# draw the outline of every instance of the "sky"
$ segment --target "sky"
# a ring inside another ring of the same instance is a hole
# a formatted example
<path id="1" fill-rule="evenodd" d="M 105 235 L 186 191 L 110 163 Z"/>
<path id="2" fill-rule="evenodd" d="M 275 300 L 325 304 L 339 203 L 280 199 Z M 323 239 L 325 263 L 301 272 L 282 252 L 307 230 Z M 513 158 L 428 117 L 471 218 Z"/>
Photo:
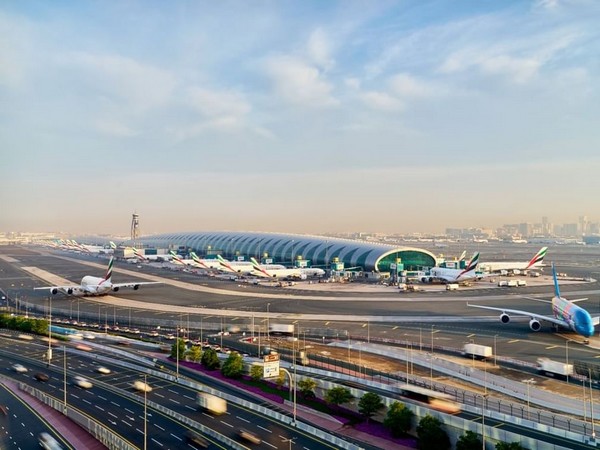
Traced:
<path id="1" fill-rule="evenodd" d="M 593 0 L 489 1 L 224 1 L 28 1 L 0 2 L 0 146 L 1 150 L 0 231 L 52 231 L 99 234 L 128 234 L 133 211 L 139 214 L 142 233 L 215 230 L 317 233 L 360 231 L 391 233 L 439 232 L 448 227 L 495 227 L 506 223 L 539 222 L 544 215 L 553 223 L 576 222 L 580 214 L 599 222 L 600 162 L 600 2 Z"/>

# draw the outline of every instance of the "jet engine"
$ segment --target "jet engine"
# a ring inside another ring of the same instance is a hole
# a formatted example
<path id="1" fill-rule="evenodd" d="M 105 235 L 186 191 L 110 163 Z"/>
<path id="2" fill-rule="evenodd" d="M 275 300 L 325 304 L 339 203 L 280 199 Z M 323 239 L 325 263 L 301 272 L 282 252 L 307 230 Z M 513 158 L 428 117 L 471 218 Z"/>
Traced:
<path id="1" fill-rule="evenodd" d="M 531 319 L 529 323 L 530 329 L 534 331 L 538 331 L 541 329 L 541 325 L 539 321 L 536 319 Z"/>
<path id="2" fill-rule="evenodd" d="M 111 289 L 115 292 L 118 292 L 119 291 L 119 287 L 117 286 L 118 287 L 114 287 Z"/>
<path id="3" fill-rule="evenodd" d="M 50 289 L 50 292 L 52 295 L 56 295 L 58 293 L 58 289 L 57 288 L 54 288 Z"/>
<path id="4" fill-rule="evenodd" d="M 502 323 L 506 324 L 510 322 L 510 316 L 507 314 L 505 313 L 503 313 L 500 315 L 500 319 Z"/>
<path id="5" fill-rule="evenodd" d="M 422 277 L 420 281 L 423 283 L 431 283 L 433 282 L 433 278 L 431 277 Z"/>
<path id="6" fill-rule="evenodd" d="M 73 288 L 68 288 L 66 291 L 66 292 L 68 295 L 72 295 L 73 293 Z"/>
<path id="7" fill-rule="evenodd" d="M 135 290 L 138 290 L 140 287 L 140 285 L 137 285 L 137 284 L 133 286 L 134 291 Z"/>

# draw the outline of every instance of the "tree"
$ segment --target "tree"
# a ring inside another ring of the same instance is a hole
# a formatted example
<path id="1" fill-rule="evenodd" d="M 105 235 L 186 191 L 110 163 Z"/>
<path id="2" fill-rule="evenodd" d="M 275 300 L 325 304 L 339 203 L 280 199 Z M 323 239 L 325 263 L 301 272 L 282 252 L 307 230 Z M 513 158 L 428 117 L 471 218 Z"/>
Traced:
<path id="1" fill-rule="evenodd" d="M 283 370 L 280 370 L 278 376 L 275 381 L 279 389 L 283 389 L 282 388 L 285 383 L 286 374 L 285 373 Z"/>
<path id="2" fill-rule="evenodd" d="M 407 434 L 412 425 L 413 412 L 402 403 L 395 401 L 390 405 L 385 419 L 384 420 L 384 426 L 389 429 L 394 437 L 399 437 Z"/>
<path id="3" fill-rule="evenodd" d="M 189 361 L 196 362 L 196 363 L 200 361 L 202 356 L 202 350 L 200 346 L 195 345 L 185 352 L 185 355 Z"/>
<path id="4" fill-rule="evenodd" d="M 214 370 L 220 368 L 220 362 L 217 355 L 216 351 L 213 349 L 207 349 L 202 355 L 201 360 L 201 364 L 209 370 Z"/>
<path id="5" fill-rule="evenodd" d="M 243 358 L 239 353 L 235 352 L 231 352 L 226 360 L 223 364 L 221 370 L 222 374 L 226 377 L 231 378 L 240 378 L 243 373 Z"/>
<path id="6" fill-rule="evenodd" d="M 334 387 L 328 390 L 325 395 L 325 401 L 329 404 L 333 405 L 338 406 L 342 404 L 350 402 L 354 397 L 349 389 L 344 387 L 338 386 L 339 387 Z"/>
<path id="7" fill-rule="evenodd" d="M 316 380 L 309 378 L 305 378 L 297 382 L 299 391 L 300 389 L 301 395 L 305 398 L 315 398 L 315 393 L 314 391 L 318 385 L 318 383 Z"/>
<path id="8" fill-rule="evenodd" d="M 358 409 L 361 414 L 366 417 L 368 423 L 370 418 L 381 409 L 385 406 L 381 398 L 377 393 L 367 392 L 360 399 L 358 405 Z"/>
<path id="9" fill-rule="evenodd" d="M 250 369 L 250 375 L 252 379 L 252 380 L 257 381 L 261 380 L 263 377 L 264 369 L 263 371 L 263 366 L 258 364 L 253 364 Z"/>
<path id="10" fill-rule="evenodd" d="M 496 450 L 527 450 L 526 448 L 522 446 L 519 442 L 505 443 L 507 442 L 498 442 L 495 447 Z"/>
<path id="11" fill-rule="evenodd" d="M 467 431 L 464 435 L 460 436 L 456 444 L 456 450 L 478 450 L 482 448 L 482 442 L 478 434 L 471 431 Z"/>
<path id="12" fill-rule="evenodd" d="M 451 447 L 450 440 L 446 432 L 442 428 L 442 423 L 436 418 L 430 415 L 427 415 L 421 419 L 416 429 L 418 438 L 418 444 L 417 442 L 418 449 L 425 450 L 435 449 L 438 450 L 449 450 Z"/>
<path id="13" fill-rule="evenodd" d="M 180 338 L 176 340 L 176 341 L 172 346 L 170 357 L 170 358 L 182 360 L 186 351 L 186 345 L 184 340 Z"/>

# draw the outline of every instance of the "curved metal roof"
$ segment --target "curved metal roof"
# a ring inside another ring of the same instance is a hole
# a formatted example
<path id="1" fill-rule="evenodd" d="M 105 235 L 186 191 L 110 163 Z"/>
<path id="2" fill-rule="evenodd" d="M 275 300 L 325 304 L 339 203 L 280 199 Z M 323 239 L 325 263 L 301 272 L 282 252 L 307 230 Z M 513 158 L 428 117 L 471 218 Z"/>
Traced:
<path id="1" fill-rule="evenodd" d="M 289 264 L 299 256 L 306 260 L 310 260 L 312 266 L 326 266 L 336 257 L 347 267 L 359 267 L 365 271 L 388 271 L 391 263 L 395 263 L 400 257 L 406 268 L 411 269 L 435 266 L 436 259 L 434 254 L 426 250 L 408 247 L 398 247 L 387 244 L 328 237 L 277 233 L 253 232 L 207 231 L 209 232 L 191 232 L 171 233 L 142 237 L 137 241 L 145 246 L 160 248 L 184 247 L 195 251 L 200 255 L 219 253 L 228 259 L 239 255 L 258 258 L 266 254 L 278 263 Z"/>

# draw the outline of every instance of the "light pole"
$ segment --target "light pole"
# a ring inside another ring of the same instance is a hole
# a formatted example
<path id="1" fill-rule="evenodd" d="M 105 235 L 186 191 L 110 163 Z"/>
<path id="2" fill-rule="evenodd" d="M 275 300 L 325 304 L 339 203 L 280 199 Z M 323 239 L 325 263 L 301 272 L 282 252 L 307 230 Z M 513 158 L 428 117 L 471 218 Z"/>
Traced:
<path id="1" fill-rule="evenodd" d="M 530 420 L 530 385 L 536 383 L 535 379 L 531 378 L 530 379 L 524 380 L 523 381 L 527 386 L 527 404 L 528 416 L 528 420 Z"/>
<path id="2" fill-rule="evenodd" d="M 267 303 L 267 340 L 269 343 L 270 335 L 270 330 L 269 313 L 270 303 Z"/>
<path id="3" fill-rule="evenodd" d="M 593 409 L 593 396 L 592 385 L 591 368 L 588 368 L 589 377 L 590 393 L 590 414 L 592 429 L 592 437 L 595 441 L 595 426 L 593 414 L 594 414 Z"/>
<path id="4" fill-rule="evenodd" d="M 482 394 L 482 450 L 485 450 L 485 420 L 486 400 L 488 395 L 484 394 L 483 396 Z"/>
<path id="5" fill-rule="evenodd" d="M 494 335 L 494 368 L 498 367 L 497 366 L 497 336 L 499 335 Z"/>
<path id="6" fill-rule="evenodd" d="M 67 346 L 63 345 L 64 360 L 63 371 L 63 376 L 64 374 L 63 380 L 64 402 L 64 415 L 67 416 L 67 366 L 66 351 L 66 347 Z"/>
<path id="7" fill-rule="evenodd" d="M 144 374 L 144 443 L 144 447 L 143 445 L 144 450 L 148 449 L 147 448 L 147 389 L 147 376 L 148 375 Z"/>
<path id="8" fill-rule="evenodd" d="M 567 338 L 566 343 L 566 379 L 567 385 L 569 382 L 569 371 L 568 366 L 569 362 L 568 355 L 568 347 L 569 341 Z"/>
<path id="9" fill-rule="evenodd" d="M 176 378 L 178 381 L 179 377 L 179 323 L 176 323 Z"/>
<path id="10" fill-rule="evenodd" d="M 50 366 L 52 357 L 52 349 L 51 345 L 52 339 L 52 334 L 51 330 L 52 326 L 52 317 L 51 310 L 52 306 L 51 301 L 51 297 L 48 297 L 49 305 L 49 314 L 48 335 L 49 338 L 48 343 L 47 364 L 47 366 Z"/>

